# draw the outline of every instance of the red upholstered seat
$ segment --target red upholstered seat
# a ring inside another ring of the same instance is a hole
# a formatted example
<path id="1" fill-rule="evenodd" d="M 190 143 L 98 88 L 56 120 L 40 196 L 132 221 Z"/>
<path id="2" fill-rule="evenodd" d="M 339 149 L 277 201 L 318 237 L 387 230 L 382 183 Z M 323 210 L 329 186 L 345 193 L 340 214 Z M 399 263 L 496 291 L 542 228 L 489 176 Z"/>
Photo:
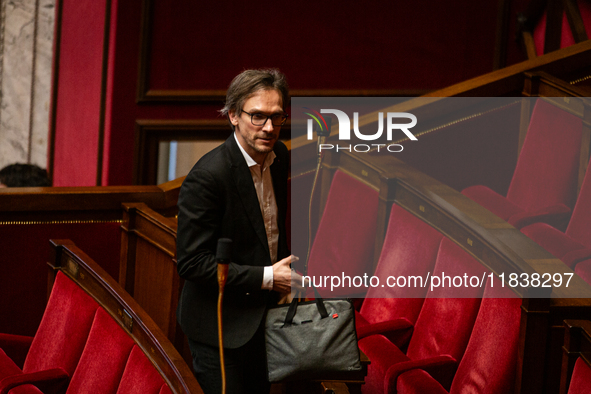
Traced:
<path id="1" fill-rule="evenodd" d="M 537 55 L 540 56 L 544 54 L 545 37 L 546 31 L 547 14 L 545 11 L 534 28 L 533 37 Z M 560 48 L 564 48 L 576 44 L 565 12 L 563 12 L 561 31 Z M 585 30 L 588 36 L 591 32 L 591 4 L 587 1 L 576 1 L 577 4 L 580 11 Z"/>
<path id="2" fill-rule="evenodd" d="M 560 259 L 567 265 L 572 268 L 576 266 L 580 261 L 591 258 L 591 172 L 588 167 L 579 195 L 567 228 L 564 233 L 546 224 L 538 223 L 524 227 L 521 231 L 526 235 L 555 256 Z"/>
<path id="3" fill-rule="evenodd" d="M 455 394 L 466 393 L 481 394 L 512 393 L 513 389 L 518 346 L 521 311 L 521 298 L 516 298 L 509 288 L 487 286 L 468 346 L 453 380 L 450 393 Z M 420 393 L 448 393 L 443 387 L 424 370 L 413 370 L 400 375 L 397 384 L 397 389 L 399 394 Z M 514 297 L 512 298 L 489 298 L 491 297 Z"/>
<path id="4" fill-rule="evenodd" d="M 478 312 L 483 291 L 480 287 L 463 289 L 461 296 L 467 298 L 442 298 L 460 295 L 449 288 L 439 288 L 429 294 L 425 300 L 415 325 L 414 332 L 410 340 L 406 355 L 383 336 L 370 336 L 359 341 L 360 348 L 371 360 L 368 370 L 368 376 L 362 390 L 366 393 L 396 393 L 396 383 L 398 376 L 406 371 L 417 368 L 425 368 L 432 372 L 438 379 L 450 385 L 456 368 L 464 353 Z M 463 276 L 464 275 L 481 277 L 486 271 L 476 260 L 449 239 L 442 238 L 433 275 Z"/>
<path id="5" fill-rule="evenodd" d="M 581 119 L 539 98 L 534 108 L 527 133 L 507 195 L 504 197 L 484 186 L 470 186 L 461 192 L 517 228 L 538 222 L 546 222 L 557 227 L 565 226 L 576 196 L 582 129 Z"/>
<path id="6" fill-rule="evenodd" d="M 419 275 L 423 276 L 433 269 L 442 237 L 441 233 L 398 205 L 393 205 L 385 238 L 375 275 L 379 277 L 381 283 L 386 283 L 388 276 L 402 276 Z M 381 287 L 377 286 L 369 289 L 356 320 L 358 337 L 362 338 L 373 333 L 381 333 L 400 347 L 404 346 L 408 341 L 412 332 L 412 328 L 418 317 L 428 288 L 410 286 L 406 287 Z"/>
<path id="7" fill-rule="evenodd" d="M 336 275 L 340 276 L 344 274 L 351 277 L 371 273 L 367 271 L 373 267 L 373 255 L 375 243 L 378 201 L 378 192 L 365 184 L 351 177 L 340 171 L 336 171 L 332 181 L 325 208 L 311 249 L 308 267 L 308 275 L 316 277 Z M 330 294 L 334 296 L 341 294 L 352 295 L 351 289 L 340 287 Z M 317 286 L 321 294 L 328 294 L 322 291 L 330 292 L 330 288 L 323 290 L 321 286 Z M 365 289 L 358 289 L 359 293 L 365 293 Z"/>
<path id="8" fill-rule="evenodd" d="M 568 394 L 584 394 L 589 393 L 591 386 L 591 369 L 583 359 L 579 358 L 576 362 L 571 379 L 570 385 L 568 390 Z"/>
<path id="9" fill-rule="evenodd" d="M 95 300 L 62 273 L 58 272 L 48 304 L 39 328 L 34 338 L 28 355 L 23 368 L 23 372 L 32 372 L 61 366 L 71 377 L 75 370 L 87 340 L 88 336 L 95 314 L 99 307 Z"/>
<path id="10" fill-rule="evenodd" d="M 74 373 L 86 342 L 98 305 L 93 299 L 73 282 L 60 272 L 58 272 L 43 318 L 36 334 L 30 345 L 23 368 L 21 373 L 36 376 L 44 371 L 60 369 L 66 377 Z M 14 369 L 6 367 L 7 362 L 2 362 L 3 357 L 0 353 L 0 390 L 13 383 Z M 45 373 L 45 378 L 60 377 L 54 374 Z M 26 379 L 22 375 L 19 379 Z"/>

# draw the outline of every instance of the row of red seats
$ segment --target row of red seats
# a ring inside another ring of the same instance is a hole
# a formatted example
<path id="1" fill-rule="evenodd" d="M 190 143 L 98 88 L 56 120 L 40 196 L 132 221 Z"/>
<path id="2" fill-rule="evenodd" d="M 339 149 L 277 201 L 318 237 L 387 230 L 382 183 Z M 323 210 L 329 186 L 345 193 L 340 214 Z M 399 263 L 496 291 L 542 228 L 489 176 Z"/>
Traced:
<path id="1" fill-rule="evenodd" d="M 497 280 L 497 287 L 475 288 L 463 293 L 463 298 L 456 298 L 444 288 L 427 294 L 427 288 L 415 287 L 370 287 L 356 318 L 360 349 L 371 359 L 363 391 L 367 393 L 428 392 L 430 386 L 455 392 L 471 387 L 478 393 L 512 393 L 519 329 L 521 300 L 515 297 L 508 288 L 500 288 Z M 311 252 L 308 274 L 315 277 L 343 272 L 351 276 L 364 274 L 372 264 L 378 204 L 378 192 L 338 170 L 333 178 L 326 205 Z M 482 276 L 486 269 L 466 252 L 431 226 L 399 206 L 394 204 L 375 275 L 379 277 L 436 274 Z"/>
<path id="2" fill-rule="evenodd" d="M 0 333 L 0 394 L 53 393 L 148 393 L 159 394 L 172 393 L 171 389 L 146 355 L 134 341 L 106 310 L 93 298 L 59 270 L 42 320 L 34 338 Z"/>
<path id="3" fill-rule="evenodd" d="M 364 390 L 369 393 L 425 393 L 436 387 L 442 392 L 462 392 L 469 387 L 476 393 L 512 393 L 519 329 L 521 301 L 507 288 L 501 288 L 497 280 L 497 287 L 474 288 L 462 293 L 465 298 L 448 298 L 454 296 L 450 289 L 439 288 L 432 292 L 419 288 L 370 288 L 358 316 L 359 345 L 372 361 Z M 453 242 L 402 208 L 394 206 L 380 259 L 376 271 L 377 276 L 417 275 L 422 270 L 431 271 L 435 274 L 481 276 L 484 269 L 481 264 Z M 405 298 L 410 296 L 426 298 Z"/>
<path id="4" fill-rule="evenodd" d="M 462 191 L 462 193 L 521 230 L 526 235 L 563 262 L 591 285 L 591 203 L 591 171 L 587 171 L 578 197 L 576 196 L 582 139 L 582 119 L 542 100 L 538 100 L 534 108 L 524 144 L 506 198 L 483 186 L 472 186 Z M 575 200 L 574 208 L 571 215 L 571 208 Z"/>

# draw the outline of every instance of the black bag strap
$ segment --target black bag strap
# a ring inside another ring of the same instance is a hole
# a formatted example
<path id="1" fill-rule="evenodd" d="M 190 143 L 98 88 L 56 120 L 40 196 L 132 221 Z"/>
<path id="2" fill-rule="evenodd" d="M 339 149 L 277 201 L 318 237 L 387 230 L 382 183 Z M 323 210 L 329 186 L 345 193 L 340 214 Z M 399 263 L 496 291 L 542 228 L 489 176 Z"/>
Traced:
<path id="1" fill-rule="evenodd" d="M 293 319 L 296 313 L 298 304 L 299 303 L 298 298 L 294 297 L 290 305 L 284 322 L 284 326 L 289 326 L 293 324 Z M 316 288 L 312 286 L 314 290 L 315 296 L 315 300 L 319 314 L 320 314 L 322 319 L 328 317 L 328 313 L 324 304 L 323 300 L 320 296 Z"/>

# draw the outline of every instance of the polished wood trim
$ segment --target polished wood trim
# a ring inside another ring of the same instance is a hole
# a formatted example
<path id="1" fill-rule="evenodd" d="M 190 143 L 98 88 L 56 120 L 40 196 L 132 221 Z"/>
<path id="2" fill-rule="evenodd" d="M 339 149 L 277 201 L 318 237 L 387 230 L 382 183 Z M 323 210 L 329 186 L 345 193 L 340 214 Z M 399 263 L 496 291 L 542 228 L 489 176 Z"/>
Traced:
<path id="1" fill-rule="evenodd" d="M 522 39 L 523 45 L 525 49 L 527 58 L 529 60 L 536 58 L 538 56 L 537 53 L 532 33 L 525 30 L 522 34 Z"/>
<path id="2" fill-rule="evenodd" d="M 99 220 L 112 221 L 120 220 L 122 215 L 122 202 L 144 202 L 153 209 L 165 214 L 173 216 L 176 212 L 176 203 L 182 179 L 178 179 L 158 186 L 113 186 L 69 187 L 0 188 L 0 222 L 18 221 L 20 222 L 33 221 Z"/>
<path id="3" fill-rule="evenodd" d="M 183 360 L 172 344 L 148 314 L 124 289 L 87 255 L 68 240 L 51 240 L 54 247 L 54 259 L 50 264 L 50 276 L 56 277 L 57 271 L 61 271 L 97 301 L 127 333 L 144 353 L 162 377 L 173 393 L 198 393 L 202 392 L 190 368 Z"/>
<path id="4" fill-rule="evenodd" d="M 146 311 L 157 323 L 160 328 L 181 353 L 183 348 L 184 338 L 181 331 L 177 326 L 176 313 L 181 286 L 181 281 L 176 272 L 176 242 L 177 224 L 174 219 L 165 217 L 152 210 L 144 203 L 123 204 L 122 244 L 119 283 Z M 155 295 L 161 302 L 153 302 Z M 162 277 L 171 278 L 162 282 Z"/>
<path id="5" fill-rule="evenodd" d="M 136 96 L 136 103 L 140 103 L 143 102 L 147 92 L 149 90 L 148 83 L 150 76 L 150 62 L 151 48 L 150 44 L 152 36 L 151 30 L 153 15 L 153 1 L 149 0 L 142 0 L 140 31 L 140 47 L 138 61 L 138 76 Z"/>
<path id="6" fill-rule="evenodd" d="M 136 120 L 135 132 L 134 155 L 133 184 L 141 184 L 145 185 L 156 184 L 157 178 L 158 151 L 160 142 L 177 140 L 186 141 L 192 141 L 225 140 L 232 132 L 226 120 Z"/>
<path id="7" fill-rule="evenodd" d="M 582 18 L 581 13 L 576 0 L 562 0 L 563 5 L 566 16 L 574 39 L 576 43 L 582 42 L 587 40 L 588 38 L 585 28 L 584 22 Z"/>

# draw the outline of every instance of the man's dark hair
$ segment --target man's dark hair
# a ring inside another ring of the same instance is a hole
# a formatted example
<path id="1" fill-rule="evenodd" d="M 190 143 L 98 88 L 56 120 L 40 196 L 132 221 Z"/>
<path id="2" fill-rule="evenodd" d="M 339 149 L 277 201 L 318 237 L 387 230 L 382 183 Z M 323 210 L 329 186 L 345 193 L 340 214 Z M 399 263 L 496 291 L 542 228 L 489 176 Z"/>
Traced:
<path id="1" fill-rule="evenodd" d="M 253 69 L 244 71 L 233 79 L 227 91 L 225 105 L 219 112 L 227 117 L 231 111 L 238 115 L 242 110 L 244 102 L 259 90 L 269 90 L 273 89 L 278 91 L 282 98 L 282 106 L 284 111 L 289 102 L 289 88 L 284 74 L 276 69 Z M 230 123 L 233 129 L 235 127 Z"/>
<path id="2" fill-rule="evenodd" d="M 51 182 L 48 176 L 47 171 L 34 164 L 14 164 L 4 167 L 0 172 L 0 183 L 8 187 L 20 187 L 51 186 Z"/>

